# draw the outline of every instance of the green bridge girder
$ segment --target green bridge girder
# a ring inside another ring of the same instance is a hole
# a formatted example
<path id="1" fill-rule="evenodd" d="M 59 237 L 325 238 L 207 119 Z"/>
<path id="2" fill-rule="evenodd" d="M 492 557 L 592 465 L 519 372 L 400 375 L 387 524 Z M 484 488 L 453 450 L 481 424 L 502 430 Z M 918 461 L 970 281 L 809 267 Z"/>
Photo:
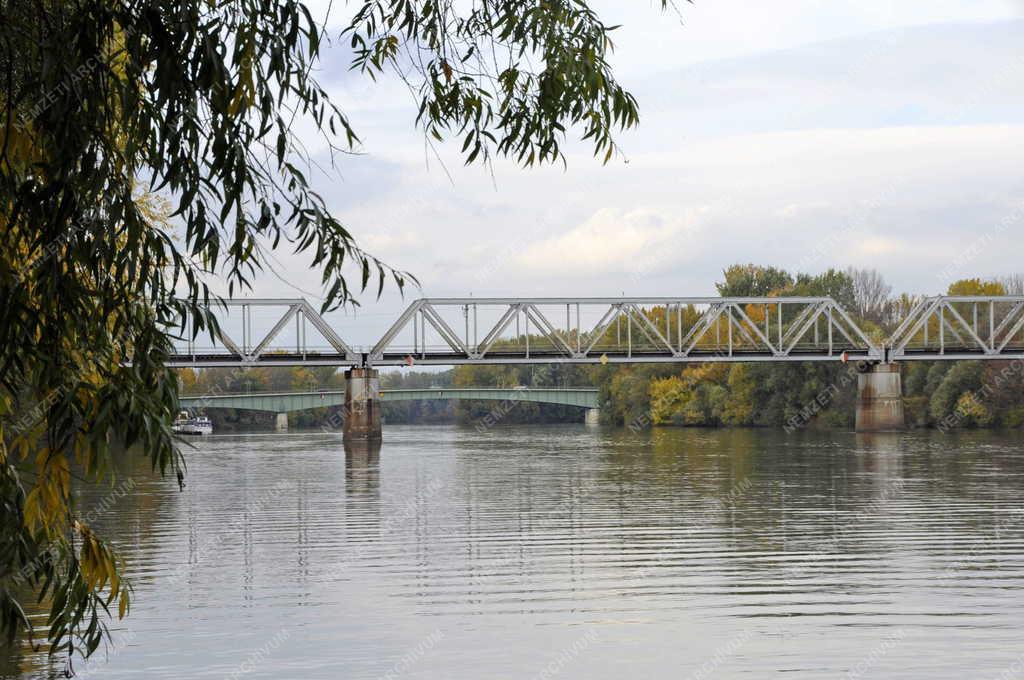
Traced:
<path id="1" fill-rule="evenodd" d="M 598 409 L 598 389 L 546 388 L 424 388 L 417 389 L 381 390 L 381 399 L 386 402 L 450 399 L 522 402 L 529 402 L 573 406 L 588 409 Z M 179 397 L 179 404 L 184 409 L 221 408 L 286 413 L 344 404 L 344 391 L 322 391 L 316 392 L 229 394 L 206 395 Z"/>

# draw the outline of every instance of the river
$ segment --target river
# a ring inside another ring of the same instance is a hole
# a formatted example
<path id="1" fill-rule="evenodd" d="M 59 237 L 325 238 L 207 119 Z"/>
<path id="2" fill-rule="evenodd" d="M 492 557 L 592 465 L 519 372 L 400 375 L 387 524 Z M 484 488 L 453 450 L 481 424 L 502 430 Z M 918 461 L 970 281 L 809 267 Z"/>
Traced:
<path id="1" fill-rule="evenodd" d="M 1024 676 L 1024 438 L 1018 433 L 856 435 L 844 433 L 664 429 L 637 433 L 580 426 L 495 427 L 482 433 L 470 427 L 386 426 L 382 449 L 343 451 L 340 434 L 217 435 L 194 442 L 185 491 L 151 473 L 143 460 L 123 472 L 134 488 L 125 496 L 106 489 L 85 493 L 82 507 L 102 507 L 93 524 L 123 550 L 135 585 L 131 615 L 113 626 L 114 645 L 88 664 L 77 664 L 82 678 L 155 678 L 464 678 L 476 680 L 534 678 L 814 678 L 999 678 Z M 27 652 L 6 662 L 11 678 L 56 677 L 45 659 Z"/>

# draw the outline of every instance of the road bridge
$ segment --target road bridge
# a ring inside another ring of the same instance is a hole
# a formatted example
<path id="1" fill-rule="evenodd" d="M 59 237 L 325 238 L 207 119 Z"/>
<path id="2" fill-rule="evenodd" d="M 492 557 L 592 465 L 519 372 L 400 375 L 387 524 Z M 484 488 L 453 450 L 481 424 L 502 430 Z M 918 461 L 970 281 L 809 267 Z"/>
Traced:
<path id="1" fill-rule="evenodd" d="M 590 422 L 597 422 L 598 390 L 587 388 L 500 388 L 442 387 L 433 388 L 380 390 L 380 402 L 395 402 L 419 400 L 473 400 L 515 403 L 520 402 L 543 403 L 579 407 L 586 410 L 585 418 Z M 287 429 L 287 413 L 319 408 L 344 406 L 345 402 L 345 390 L 324 390 L 319 391 L 261 393 L 215 394 L 184 396 L 179 398 L 179 404 L 185 409 L 227 408 L 277 413 L 277 430 Z"/>
<path id="2" fill-rule="evenodd" d="M 857 321 L 830 297 L 458 298 L 429 298 L 414 301 L 372 345 L 358 346 L 344 339 L 344 329 L 337 330 L 303 299 L 243 299 L 218 302 L 214 308 L 220 327 L 209 337 L 210 345 L 199 345 L 197 332 L 187 334 L 168 361 L 174 367 L 348 366 L 349 412 L 353 437 L 379 437 L 379 414 L 369 404 L 380 399 L 377 366 L 453 366 L 460 365 L 757 362 L 854 362 L 862 367 L 858 422 L 864 429 L 892 428 L 903 421 L 897 362 L 925 360 L 1024 360 L 1024 297 L 994 296 L 937 296 L 920 298 L 888 336 Z"/>

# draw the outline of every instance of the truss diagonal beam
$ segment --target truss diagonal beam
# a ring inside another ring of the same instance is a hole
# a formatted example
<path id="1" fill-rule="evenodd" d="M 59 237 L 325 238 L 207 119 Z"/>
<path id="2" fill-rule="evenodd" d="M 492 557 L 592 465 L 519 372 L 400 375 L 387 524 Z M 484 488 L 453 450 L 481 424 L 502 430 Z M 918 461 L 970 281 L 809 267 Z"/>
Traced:
<path id="1" fill-rule="evenodd" d="M 612 304 L 592 331 L 593 336 L 583 352 L 584 355 L 589 355 L 611 325 L 615 321 L 619 318 L 622 313 L 621 306 Z"/>
<path id="2" fill-rule="evenodd" d="M 568 345 L 558 334 L 555 328 L 533 303 L 525 306 L 525 312 L 528 317 L 532 319 L 537 328 L 543 332 L 544 337 L 551 341 L 554 347 L 567 356 L 573 356 L 573 351 Z"/>
<path id="3" fill-rule="evenodd" d="M 732 306 L 735 312 L 739 315 L 741 319 L 746 321 L 754 331 L 757 336 L 772 354 L 778 355 L 779 351 L 762 331 L 759 326 L 752 321 L 744 309 L 740 305 L 733 304 Z M 766 315 L 768 314 L 766 306 L 765 311 Z"/>
<path id="4" fill-rule="evenodd" d="M 820 310 L 820 305 L 816 304 L 804 305 L 790 325 L 784 332 L 781 345 L 784 349 L 792 338 L 793 334 L 799 329 L 803 327 L 805 322 L 809 316 L 814 316 L 814 321 L 817 321 L 817 316 Z M 779 302 L 777 306 L 781 307 L 783 303 Z M 795 339 L 798 341 L 802 334 Z M 810 326 L 806 328 L 809 330 Z"/>
<path id="5" fill-rule="evenodd" d="M 245 358 L 245 354 L 241 347 L 221 328 L 218 332 L 217 337 L 225 347 L 231 351 L 232 353 L 240 358 Z"/>
<path id="6" fill-rule="evenodd" d="M 492 346 L 513 320 L 520 310 L 519 305 L 510 305 L 503 315 L 489 333 L 485 336 L 484 340 L 477 349 L 477 356 L 482 357 L 489 351 Z"/>
<path id="7" fill-rule="evenodd" d="M 897 328 L 890 337 L 890 344 L 894 343 L 895 339 L 903 337 L 910 325 L 914 323 L 923 308 L 931 302 L 931 298 L 921 298 L 913 305 Z"/>
<path id="8" fill-rule="evenodd" d="M 978 346 L 981 349 L 987 353 L 991 353 L 991 348 L 983 341 L 955 308 L 950 304 L 946 302 L 945 309 L 952 314 L 955 320 L 963 327 Z"/>
<path id="9" fill-rule="evenodd" d="M 383 356 L 384 351 L 387 347 L 419 312 L 424 304 L 424 300 L 417 300 L 408 307 L 397 320 L 374 345 L 371 351 L 371 357 L 376 360 Z"/>
<path id="10" fill-rule="evenodd" d="M 263 339 L 253 350 L 248 358 L 251 360 L 257 359 L 291 319 L 296 316 L 301 307 L 299 304 L 290 305 L 286 312 L 270 331 L 266 335 Z"/>
<path id="11" fill-rule="evenodd" d="M 790 355 L 799 342 L 811 329 L 813 324 L 817 323 L 818 319 L 822 316 L 826 308 L 826 303 L 819 303 L 814 306 L 814 310 L 808 314 L 790 337 L 790 342 L 789 346 L 784 348 L 785 355 Z"/>
<path id="12" fill-rule="evenodd" d="M 434 309 L 429 303 L 424 305 L 421 309 L 423 316 L 435 329 L 452 349 L 465 355 L 469 356 L 469 348 L 459 339 L 457 334 Z"/>
<path id="13" fill-rule="evenodd" d="M 1017 302 L 1000 322 L 998 326 L 994 330 L 992 334 L 993 341 L 993 345 L 996 338 L 999 338 L 1004 331 L 1013 323 L 1014 318 L 1024 307 L 1024 302 Z M 990 315 L 992 312 L 992 305 L 990 305 Z"/>
<path id="14" fill-rule="evenodd" d="M 750 333 L 740 322 L 733 313 L 734 311 L 738 311 L 736 305 L 731 304 L 726 306 L 727 316 L 731 324 L 742 334 L 744 339 L 753 347 L 756 347 L 757 343 L 753 336 Z"/>
<path id="15" fill-rule="evenodd" d="M 843 324 L 839 323 L 836 318 L 834 312 L 830 319 L 831 326 L 841 334 L 851 346 L 856 346 L 856 342 L 847 331 Z"/>
<path id="16" fill-rule="evenodd" d="M 873 343 L 871 341 L 859 326 L 856 324 L 845 310 L 835 302 L 830 300 L 830 308 L 842 318 L 853 332 L 858 337 L 865 347 L 871 347 Z M 845 333 L 844 334 L 852 345 L 858 344 L 850 336 Z"/>
<path id="17" fill-rule="evenodd" d="M 910 342 L 925 326 L 936 309 L 941 305 L 942 297 L 935 297 L 925 301 L 916 309 L 917 319 L 905 329 L 903 335 L 895 338 L 891 342 L 895 351 L 900 352 L 905 351 L 906 347 Z"/>
<path id="18" fill-rule="evenodd" d="M 1016 335 L 1024 326 L 1024 315 L 1022 315 L 1020 319 L 1016 322 L 1010 331 L 1006 335 L 1003 341 L 1000 345 L 997 351 L 1002 352 Z"/>
<path id="19" fill-rule="evenodd" d="M 670 352 L 674 352 L 670 343 L 644 313 L 633 304 L 628 304 L 626 308 L 627 317 L 635 320 L 641 331 L 653 345 L 662 345 Z"/>
<path id="20" fill-rule="evenodd" d="M 335 350 L 340 353 L 349 354 L 353 350 L 337 335 L 333 329 L 309 303 L 303 301 L 301 310 L 305 319 L 314 326 Z"/>
<path id="21" fill-rule="evenodd" d="M 713 324 L 717 325 L 725 308 L 724 304 L 718 303 L 710 306 L 701 317 L 698 322 L 683 339 L 679 346 L 686 345 L 686 349 L 680 353 L 684 356 L 689 356 L 692 351 L 700 341 L 711 329 Z"/>

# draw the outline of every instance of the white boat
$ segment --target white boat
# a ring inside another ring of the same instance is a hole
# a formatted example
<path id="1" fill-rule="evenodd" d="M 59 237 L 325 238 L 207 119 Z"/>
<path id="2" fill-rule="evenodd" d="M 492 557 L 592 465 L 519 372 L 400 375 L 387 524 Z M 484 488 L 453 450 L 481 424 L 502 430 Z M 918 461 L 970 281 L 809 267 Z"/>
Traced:
<path id="1" fill-rule="evenodd" d="M 179 434 L 190 435 L 205 435 L 212 434 L 213 430 L 212 423 L 208 417 L 202 416 L 190 416 L 187 411 L 182 411 L 172 425 L 172 431 Z"/>

